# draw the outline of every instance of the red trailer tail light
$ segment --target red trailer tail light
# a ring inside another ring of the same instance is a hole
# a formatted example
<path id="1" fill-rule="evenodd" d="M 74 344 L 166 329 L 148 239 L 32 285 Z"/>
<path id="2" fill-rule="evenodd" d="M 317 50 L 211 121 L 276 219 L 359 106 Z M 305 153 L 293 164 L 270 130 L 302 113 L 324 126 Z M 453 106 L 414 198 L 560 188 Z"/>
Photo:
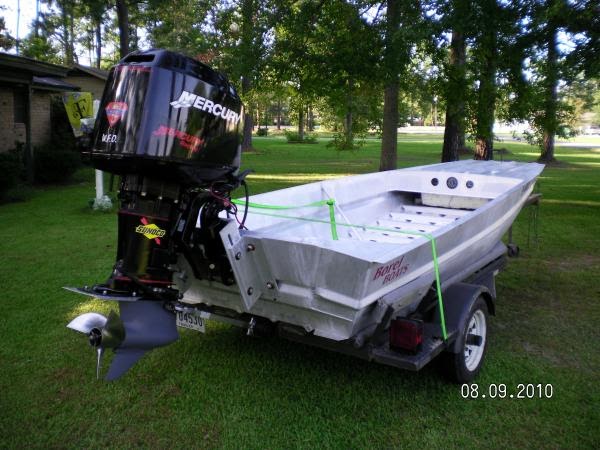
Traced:
<path id="1" fill-rule="evenodd" d="M 422 321 L 403 318 L 392 319 L 389 330 L 389 340 L 390 348 L 397 350 L 403 350 L 417 353 L 420 349 L 423 341 L 423 332 L 424 326 Z"/>

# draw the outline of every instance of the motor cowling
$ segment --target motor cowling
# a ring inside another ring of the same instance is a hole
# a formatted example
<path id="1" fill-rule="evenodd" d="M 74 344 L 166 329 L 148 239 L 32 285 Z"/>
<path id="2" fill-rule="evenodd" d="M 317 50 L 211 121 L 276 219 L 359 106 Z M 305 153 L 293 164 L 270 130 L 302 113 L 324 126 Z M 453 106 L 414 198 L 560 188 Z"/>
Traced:
<path id="1" fill-rule="evenodd" d="M 110 70 L 98 113 L 91 150 L 85 152 L 90 158 L 95 168 L 119 175 L 137 174 L 190 186 L 217 180 L 239 169 L 243 110 L 242 103 L 235 89 L 224 76 L 199 61 L 173 52 L 162 50 L 151 50 L 131 53 Z"/>

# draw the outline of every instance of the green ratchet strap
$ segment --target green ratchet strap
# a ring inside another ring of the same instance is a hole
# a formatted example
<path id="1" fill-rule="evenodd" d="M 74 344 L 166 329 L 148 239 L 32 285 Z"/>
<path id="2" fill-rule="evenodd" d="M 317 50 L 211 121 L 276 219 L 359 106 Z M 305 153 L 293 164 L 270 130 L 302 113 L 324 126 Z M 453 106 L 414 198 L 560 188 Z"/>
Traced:
<path id="1" fill-rule="evenodd" d="M 332 239 L 334 240 L 338 240 L 337 230 L 337 226 L 335 218 L 335 214 L 334 210 L 335 200 L 331 199 L 327 200 L 327 202 L 329 209 L 330 219 L 331 229 Z"/>
<path id="2" fill-rule="evenodd" d="M 315 207 L 328 206 L 329 210 L 332 240 L 338 240 L 337 227 L 334 208 L 335 200 L 331 199 L 324 200 L 302 205 L 294 206 L 289 206 L 271 205 L 248 202 L 247 204 L 245 200 L 235 199 L 230 202 L 242 206 L 248 206 L 249 208 L 253 208 L 271 210 L 282 210 L 299 209 L 309 207 Z"/>
<path id="3" fill-rule="evenodd" d="M 328 205 L 330 213 L 330 221 L 318 219 L 292 216 L 263 212 L 253 211 L 254 214 L 280 218 L 327 224 L 331 225 L 333 239 L 337 241 L 337 226 L 353 228 L 359 228 L 364 230 L 381 231 L 403 234 L 415 235 L 426 238 L 431 244 L 432 256 L 433 260 L 438 304 L 440 312 L 441 331 L 444 341 L 448 339 L 445 318 L 445 313 L 441 290 L 441 286 L 439 268 L 435 238 L 430 234 L 417 231 L 407 230 L 403 230 L 374 226 L 360 225 L 336 222 L 333 209 L 336 200 L 330 199 L 301 206 L 287 206 L 265 205 L 252 203 L 248 203 L 249 207 L 262 209 L 279 210 L 294 209 L 312 206 L 319 206 Z M 243 200 L 232 200 L 232 203 L 239 205 L 244 205 L 247 203 Z"/>

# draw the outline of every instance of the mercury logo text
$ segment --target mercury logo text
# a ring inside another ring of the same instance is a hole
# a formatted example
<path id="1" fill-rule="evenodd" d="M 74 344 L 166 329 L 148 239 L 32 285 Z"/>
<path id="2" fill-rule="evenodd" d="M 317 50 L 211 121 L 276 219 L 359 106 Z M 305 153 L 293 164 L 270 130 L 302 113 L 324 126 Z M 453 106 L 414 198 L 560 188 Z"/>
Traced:
<path id="1" fill-rule="evenodd" d="M 240 119 L 240 115 L 234 111 L 222 105 L 200 96 L 183 90 L 178 100 L 169 103 L 175 108 L 187 108 L 192 107 L 197 109 L 214 115 L 232 123 L 237 124 Z"/>

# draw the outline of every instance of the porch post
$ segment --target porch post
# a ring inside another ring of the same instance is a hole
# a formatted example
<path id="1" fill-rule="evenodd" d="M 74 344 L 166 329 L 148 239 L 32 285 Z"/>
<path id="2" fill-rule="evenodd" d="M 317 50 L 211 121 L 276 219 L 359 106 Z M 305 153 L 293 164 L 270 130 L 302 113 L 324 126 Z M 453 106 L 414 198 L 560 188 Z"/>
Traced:
<path id="1" fill-rule="evenodd" d="M 35 176 L 34 154 L 33 150 L 31 130 L 31 124 L 32 116 L 31 112 L 32 108 L 31 101 L 32 103 L 32 86 L 28 82 L 26 92 L 26 112 L 25 135 L 26 140 L 25 145 L 25 152 L 24 157 L 26 169 L 27 180 L 30 184 L 34 182 Z"/>

